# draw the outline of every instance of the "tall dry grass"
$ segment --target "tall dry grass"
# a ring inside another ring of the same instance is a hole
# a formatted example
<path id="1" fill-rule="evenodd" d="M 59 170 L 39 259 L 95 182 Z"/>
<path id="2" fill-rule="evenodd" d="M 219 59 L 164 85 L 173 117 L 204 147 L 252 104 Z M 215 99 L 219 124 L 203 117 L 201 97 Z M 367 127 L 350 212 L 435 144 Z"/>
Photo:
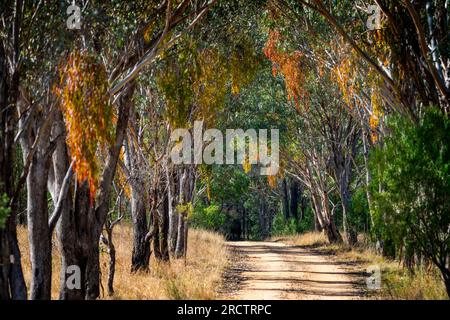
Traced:
<path id="1" fill-rule="evenodd" d="M 358 236 L 358 245 L 351 247 L 345 244 L 332 245 L 328 244 L 326 238 L 323 233 L 315 232 L 307 232 L 307 233 L 283 237 L 282 240 L 288 244 L 304 246 L 312 246 L 319 250 L 336 255 L 336 258 L 342 261 L 350 261 L 357 264 L 357 268 L 363 271 L 369 266 L 376 265 L 380 267 L 382 278 L 382 289 L 379 291 L 372 291 L 368 292 L 370 297 L 376 299 L 411 300 L 444 300 L 448 299 L 444 284 L 440 276 L 439 270 L 433 267 L 428 269 L 420 267 L 416 267 L 412 273 L 405 269 L 401 263 L 397 260 L 388 259 L 376 253 L 376 251 L 363 234 Z"/>
<path id="2" fill-rule="evenodd" d="M 327 240 L 324 234 L 320 232 L 310 231 L 312 232 L 307 232 L 299 234 L 292 235 L 286 236 L 275 237 L 271 240 L 277 241 L 281 241 L 287 244 L 297 245 L 302 246 L 323 246 L 327 244 Z"/>
<path id="3" fill-rule="evenodd" d="M 227 262 L 227 251 L 224 238 L 220 235 L 209 231 L 189 229 L 187 258 L 186 265 L 183 259 L 175 259 L 168 263 L 160 263 L 151 257 L 150 269 L 148 273 L 130 273 L 130 268 L 132 244 L 132 231 L 130 226 L 126 224 L 120 224 L 115 227 L 113 236 L 116 249 L 116 270 L 114 284 L 115 295 L 108 297 L 106 288 L 107 280 L 109 256 L 106 250 L 101 250 L 100 261 L 104 291 L 101 295 L 101 299 L 217 299 L 222 274 Z M 18 227 L 18 239 L 22 254 L 22 263 L 27 284 L 30 285 L 31 269 L 26 227 Z M 56 239 L 53 239 L 52 268 L 52 299 L 58 299 L 60 263 L 60 255 Z"/>

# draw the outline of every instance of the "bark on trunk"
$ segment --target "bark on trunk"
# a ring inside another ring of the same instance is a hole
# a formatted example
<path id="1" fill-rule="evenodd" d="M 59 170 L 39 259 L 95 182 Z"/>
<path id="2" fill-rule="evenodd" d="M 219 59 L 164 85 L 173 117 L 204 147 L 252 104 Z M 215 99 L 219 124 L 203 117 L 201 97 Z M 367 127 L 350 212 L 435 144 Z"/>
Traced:
<path id="1" fill-rule="evenodd" d="M 10 257 L 9 253 L 10 251 L 9 246 L 8 235 L 5 228 L 0 228 L 0 287 L 0 300 L 10 300 L 9 283 L 9 279 L 10 265 L 11 267 L 10 261 Z"/>
<path id="2" fill-rule="evenodd" d="M 335 219 L 333 210 L 330 209 L 328 195 L 326 191 L 322 191 L 317 193 L 315 192 L 312 193 L 312 198 L 313 209 L 315 213 L 315 217 L 317 218 L 317 223 L 320 227 L 320 229 L 324 231 L 328 241 L 331 243 L 335 243 L 342 242 L 342 237 L 338 231 L 335 224 Z"/>
<path id="3" fill-rule="evenodd" d="M 168 225 L 169 213 L 169 198 L 167 192 L 164 196 L 163 208 L 162 208 L 160 216 L 160 226 L 159 224 L 160 230 L 160 237 L 161 259 L 164 261 L 169 261 L 168 237 L 168 229 L 169 223 Z"/>
<path id="4" fill-rule="evenodd" d="M 11 249 L 11 253 L 12 259 L 15 263 L 12 263 L 9 275 L 10 291 L 12 300 L 26 300 L 27 294 L 27 290 L 22 269 L 21 262 L 21 255 L 20 250 L 18 244 L 16 231 L 14 222 L 14 228 L 10 225 L 9 241 L 9 245 Z M 15 220 L 15 215 L 12 215 L 11 222 Z"/>
<path id="5" fill-rule="evenodd" d="M 108 149 L 108 156 L 101 176 L 98 190 L 95 202 L 95 209 L 89 220 L 90 226 L 90 232 L 89 237 L 91 249 L 89 253 L 87 267 L 87 280 L 86 299 L 96 299 L 100 293 L 100 287 L 99 248 L 99 240 L 103 227 L 108 215 L 110 199 L 110 193 L 120 153 L 126 133 L 128 122 L 129 114 L 132 104 L 132 98 L 135 87 L 135 81 L 129 83 L 125 89 L 119 102 L 119 111 L 114 144 Z"/>
<path id="6" fill-rule="evenodd" d="M 27 201 L 28 232 L 30 247 L 30 256 L 32 271 L 30 299 L 35 300 L 49 300 L 51 296 L 51 236 L 48 223 L 49 219 L 48 215 L 47 196 L 47 181 L 49 160 L 35 157 L 31 165 L 27 180 Z"/>
<path id="7" fill-rule="evenodd" d="M 282 182 L 283 194 L 283 209 L 284 215 L 286 220 L 289 219 L 290 215 L 289 195 L 287 183 L 286 178 L 284 178 Z"/>
<path id="8" fill-rule="evenodd" d="M 299 194 L 299 184 L 298 182 L 294 180 L 295 181 L 291 181 L 290 188 L 290 212 L 293 217 L 297 220 L 301 221 L 301 216 L 299 220 L 298 214 Z"/>
<path id="9" fill-rule="evenodd" d="M 349 221 L 350 205 L 351 201 L 351 197 L 348 188 L 345 186 L 341 186 L 342 210 L 343 208 L 343 223 L 344 233 L 346 237 L 347 243 L 351 246 L 355 245 L 357 242 L 357 232 L 355 227 L 351 221 Z"/>
<path id="10" fill-rule="evenodd" d="M 150 251 L 150 244 L 146 236 L 148 232 L 148 226 L 147 221 L 146 210 L 142 193 L 139 192 L 136 187 L 132 188 L 131 211 L 133 227 L 133 244 L 131 268 L 131 272 L 142 271 L 147 271 L 149 267 Z"/>
<path id="11" fill-rule="evenodd" d="M 177 185 L 176 181 L 175 176 L 168 168 L 167 173 L 168 193 L 168 242 L 167 240 L 168 245 L 168 249 L 170 254 L 174 256 L 176 247 L 178 227 L 178 216 L 176 212 L 175 204 L 176 190 L 175 186 Z"/>
<path id="12" fill-rule="evenodd" d="M 183 208 L 181 212 L 177 212 L 178 214 L 178 227 L 177 242 L 175 252 L 175 257 L 179 258 L 186 255 L 187 247 L 188 209 L 189 211 L 188 205 L 192 203 L 193 199 L 193 195 L 195 187 L 195 182 L 194 167 L 186 167 L 181 170 L 180 178 L 179 183 L 179 205 Z"/>
<path id="13" fill-rule="evenodd" d="M 63 206 L 61 215 L 56 226 L 56 230 L 59 248 L 61 252 L 61 265 L 60 278 L 59 299 L 64 300 L 83 300 L 85 297 L 85 286 L 87 258 L 87 243 L 86 238 L 88 231 L 88 227 L 87 217 L 90 213 L 88 196 L 89 192 L 87 184 L 76 185 L 75 191 L 69 188 L 67 196 L 62 205 Z M 59 195 L 65 175 L 69 167 L 70 162 L 65 141 L 65 128 L 62 113 L 57 111 L 55 117 L 55 122 L 52 133 L 52 137 L 63 135 L 56 147 L 53 157 L 53 164 L 50 176 L 54 177 L 52 182 L 49 178 L 50 186 L 49 185 L 55 204 L 57 200 L 55 195 Z M 79 266 L 81 273 L 81 287 L 68 289 L 67 285 L 68 278 L 72 274 L 67 272 L 70 266 Z"/>
<path id="14" fill-rule="evenodd" d="M 133 246 L 131 266 L 131 272 L 142 271 L 146 271 L 149 269 L 150 249 L 150 239 L 147 235 L 149 231 L 147 219 L 146 188 L 145 180 L 142 170 L 143 161 L 140 153 L 135 144 L 140 142 L 138 137 L 136 142 L 134 136 L 130 134 L 130 139 L 127 139 L 125 145 L 125 163 L 127 167 L 128 177 L 131 187 L 131 213 L 133 229 Z M 131 114 L 132 122 L 136 124 L 135 114 Z M 139 130 L 136 126 L 133 131 L 138 132 Z M 153 222 L 151 218 L 149 222 Z"/>
<path id="15" fill-rule="evenodd" d="M 30 247 L 30 257 L 32 273 L 31 280 L 30 299 L 35 300 L 49 300 L 51 297 L 51 279 L 52 275 L 51 268 L 51 231 L 49 225 L 49 219 L 47 197 L 47 185 L 52 154 L 54 150 L 54 146 L 50 143 L 51 131 L 51 124 L 48 117 L 53 118 L 53 113 L 45 114 L 41 110 L 36 110 L 33 114 L 28 113 L 27 117 L 32 117 L 32 124 L 26 126 L 26 121 L 21 117 L 19 124 L 22 134 L 20 140 L 23 155 L 24 163 L 30 163 L 26 179 L 27 191 L 27 207 L 28 235 Z M 28 107 L 24 92 L 19 101 L 18 108 L 22 115 Z"/>
<path id="16" fill-rule="evenodd" d="M 11 299 L 16 300 L 26 300 L 27 296 L 27 290 L 21 266 L 21 256 L 17 240 L 15 216 L 13 212 L 6 221 L 5 228 L 0 229 L 0 300 L 7 300 Z"/>
<path id="17" fill-rule="evenodd" d="M 177 225 L 178 229 L 177 230 L 177 237 L 175 251 L 175 257 L 178 258 L 182 257 L 184 253 L 184 247 L 185 243 L 184 239 L 185 233 L 185 210 L 181 211 L 180 207 L 185 205 L 185 200 L 186 196 L 185 191 L 185 183 L 188 178 L 187 175 L 187 170 L 184 168 L 179 171 L 179 178 L 177 182 L 179 195 L 178 196 L 178 204 L 179 206 L 174 208 L 175 213 L 178 220 Z"/>
<path id="18" fill-rule="evenodd" d="M 108 291 L 108 295 L 111 296 L 114 294 L 114 288 L 113 286 L 115 273 L 116 257 L 116 252 L 114 244 L 112 242 L 112 236 L 113 235 L 109 236 L 109 253 L 110 257 L 109 266 L 108 280 L 107 285 Z"/>
<path id="19" fill-rule="evenodd" d="M 89 242 L 88 247 L 89 248 L 88 253 L 86 269 L 86 293 L 85 300 L 93 300 L 97 299 L 100 295 L 100 278 L 99 245 L 99 241 L 103 225 L 99 220 L 95 219 L 95 223 L 91 237 L 87 237 Z"/>
<path id="20" fill-rule="evenodd" d="M 178 214 L 178 223 L 177 240 L 175 252 L 175 256 L 176 258 L 180 258 L 184 255 L 185 245 L 185 237 L 186 217 L 186 212 L 182 212 Z"/>
<path id="21" fill-rule="evenodd" d="M 155 209 L 152 215 L 152 219 L 153 237 L 153 251 L 155 259 L 160 260 L 162 259 L 161 249 L 160 246 L 160 235 L 159 214 L 157 209 Z"/>

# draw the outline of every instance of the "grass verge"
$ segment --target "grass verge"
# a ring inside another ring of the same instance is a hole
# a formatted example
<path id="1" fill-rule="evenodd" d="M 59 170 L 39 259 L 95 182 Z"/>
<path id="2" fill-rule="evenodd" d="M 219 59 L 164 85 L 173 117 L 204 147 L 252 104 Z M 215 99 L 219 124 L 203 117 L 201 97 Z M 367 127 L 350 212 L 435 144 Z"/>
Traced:
<path id="1" fill-rule="evenodd" d="M 160 263 L 151 257 L 150 269 L 148 273 L 130 273 L 130 268 L 132 245 L 132 230 L 130 225 L 120 224 L 114 228 L 114 242 L 116 249 L 116 269 L 114 285 L 115 294 L 111 297 L 108 296 L 106 290 L 109 256 L 105 250 L 101 250 L 100 257 L 101 273 L 104 290 L 101 294 L 101 299 L 205 299 L 215 299 L 218 295 L 217 289 L 220 285 L 222 273 L 227 263 L 227 251 L 224 238 L 220 235 L 209 231 L 190 229 L 189 234 L 186 266 L 183 259 L 173 260 L 169 263 Z M 31 266 L 29 256 L 29 244 L 25 227 L 18 227 L 18 238 L 22 256 L 22 263 L 28 288 L 30 287 L 31 273 Z M 52 299 L 58 299 L 60 263 L 60 253 L 55 237 L 53 241 L 52 264 Z"/>
<path id="2" fill-rule="evenodd" d="M 337 259 L 354 263 L 358 269 L 364 271 L 370 266 L 378 266 L 381 271 L 381 282 L 382 286 L 381 290 L 368 290 L 367 293 L 370 299 L 416 300 L 448 300 L 444 284 L 441 278 L 438 270 L 434 267 L 430 267 L 426 269 L 422 267 L 416 267 L 412 273 L 402 266 L 401 262 L 385 258 L 375 252 L 375 251 L 368 243 L 364 236 L 360 236 L 358 245 L 351 247 L 345 244 L 337 244 L 329 245 L 324 234 L 317 232 L 307 232 L 307 233 L 276 238 L 275 240 L 283 241 L 287 244 L 313 247 L 317 250 L 334 255 Z"/>

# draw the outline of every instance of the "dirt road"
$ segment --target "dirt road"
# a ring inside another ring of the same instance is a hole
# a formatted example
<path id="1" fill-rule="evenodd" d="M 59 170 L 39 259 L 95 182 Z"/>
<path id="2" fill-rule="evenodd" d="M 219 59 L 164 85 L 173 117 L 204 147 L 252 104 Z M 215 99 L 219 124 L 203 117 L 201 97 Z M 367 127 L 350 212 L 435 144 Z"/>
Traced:
<path id="1" fill-rule="evenodd" d="M 229 242 L 230 249 L 233 253 L 233 259 L 225 281 L 229 288 L 228 297 L 235 299 L 263 300 L 292 299 L 361 299 L 363 293 L 364 273 L 349 267 L 349 262 L 337 261 L 331 257 L 312 248 L 286 245 L 278 242 Z"/>

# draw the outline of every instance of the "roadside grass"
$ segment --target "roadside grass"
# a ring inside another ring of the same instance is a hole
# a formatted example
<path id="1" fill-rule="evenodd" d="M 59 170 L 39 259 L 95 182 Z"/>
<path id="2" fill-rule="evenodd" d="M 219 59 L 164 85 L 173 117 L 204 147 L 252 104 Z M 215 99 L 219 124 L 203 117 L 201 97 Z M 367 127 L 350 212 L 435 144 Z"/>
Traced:
<path id="1" fill-rule="evenodd" d="M 290 236 L 277 237 L 272 240 L 282 241 L 287 244 L 312 247 L 316 250 L 333 255 L 340 261 L 346 261 L 356 263 L 360 270 L 365 271 L 370 266 L 379 266 L 381 273 L 381 280 L 382 286 L 381 290 L 367 290 L 368 299 L 416 300 L 448 300 L 444 284 L 440 276 L 439 270 L 433 266 L 428 268 L 420 267 L 416 267 L 412 273 L 402 266 L 401 262 L 383 257 L 376 253 L 375 249 L 370 245 L 364 235 L 359 235 L 357 245 L 353 247 L 343 244 L 328 244 L 325 235 L 319 232 L 305 232 L 307 233 Z"/>
<path id="2" fill-rule="evenodd" d="M 102 287 L 100 299 L 115 299 L 132 300 L 149 299 L 216 299 L 219 294 L 217 289 L 220 285 L 222 273 L 227 263 L 227 250 L 224 239 L 221 235 L 209 231 L 193 229 L 189 229 L 187 258 L 186 265 L 184 259 L 174 259 L 169 263 L 157 262 L 152 255 L 149 272 L 130 273 L 130 268 L 132 245 L 132 227 L 128 224 L 123 223 L 116 226 L 113 234 L 116 251 L 116 270 L 114 282 L 115 295 L 108 297 L 106 288 L 108 271 L 109 256 L 106 250 L 101 250 L 100 259 Z M 26 228 L 21 226 L 18 230 L 18 238 L 22 256 L 22 263 L 27 287 L 30 288 L 31 272 L 27 234 Z M 58 299 L 60 263 L 60 254 L 55 236 L 53 240 L 52 265 L 52 299 Z"/>

